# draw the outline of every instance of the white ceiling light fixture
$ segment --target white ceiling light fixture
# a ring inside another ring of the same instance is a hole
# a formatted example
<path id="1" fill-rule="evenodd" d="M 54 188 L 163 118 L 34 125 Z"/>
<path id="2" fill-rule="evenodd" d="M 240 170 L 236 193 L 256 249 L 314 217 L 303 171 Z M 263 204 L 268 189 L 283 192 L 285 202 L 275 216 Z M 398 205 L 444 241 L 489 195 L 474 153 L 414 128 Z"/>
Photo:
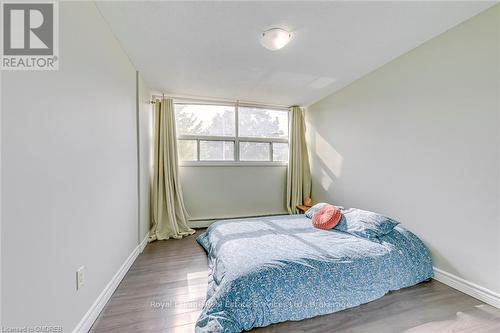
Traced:
<path id="1" fill-rule="evenodd" d="M 261 45 L 268 49 L 273 51 L 278 50 L 282 48 L 290 42 L 292 35 L 291 33 L 283 29 L 279 28 L 272 28 L 263 32 L 260 41 Z"/>

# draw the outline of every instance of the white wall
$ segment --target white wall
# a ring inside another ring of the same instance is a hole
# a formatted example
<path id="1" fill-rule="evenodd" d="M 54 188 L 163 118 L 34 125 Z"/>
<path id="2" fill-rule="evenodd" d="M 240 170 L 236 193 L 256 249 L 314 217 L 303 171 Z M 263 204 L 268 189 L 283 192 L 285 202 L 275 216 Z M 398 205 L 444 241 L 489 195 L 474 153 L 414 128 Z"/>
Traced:
<path id="1" fill-rule="evenodd" d="M 436 267 L 496 292 L 500 292 L 500 217 L 499 210 L 500 190 L 499 110 L 500 53 L 500 5 L 493 8 L 454 28 L 386 65 L 333 95 L 309 107 L 306 118 L 313 179 L 313 199 L 377 211 L 396 218 L 422 238 L 432 251 Z"/>
<path id="2" fill-rule="evenodd" d="M 140 197 L 139 236 L 139 242 L 143 240 L 146 236 L 149 230 L 150 218 L 150 190 L 152 159 L 152 111 L 152 106 L 150 103 L 152 97 L 150 88 L 147 85 L 142 77 L 138 74 L 137 89 L 137 104 L 139 131 L 138 135 L 139 159 L 139 189 Z"/>
<path id="3" fill-rule="evenodd" d="M 215 218 L 224 218 L 279 214 L 286 214 L 285 200 L 286 196 L 286 167 L 280 166 L 267 167 L 263 166 L 235 166 L 213 167 L 185 167 L 180 167 L 180 178 L 186 207 L 191 220 L 201 220 Z M 197 222 L 190 222 L 190 225 L 197 226 L 201 224 Z"/>
<path id="4" fill-rule="evenodd" d="M 5 326 L 63 325 L 64 332 L 70 333 L 137 244 L 138 232 L 135 70 L 113 36 L 92 2 L 60 2 L 60 71 L 3 72 L 2 83 L 2 220 L 2 321 Z M 77 292 L 75 286 L 75 270 L 82 265 L 86 266 L 85 286 Z"/>

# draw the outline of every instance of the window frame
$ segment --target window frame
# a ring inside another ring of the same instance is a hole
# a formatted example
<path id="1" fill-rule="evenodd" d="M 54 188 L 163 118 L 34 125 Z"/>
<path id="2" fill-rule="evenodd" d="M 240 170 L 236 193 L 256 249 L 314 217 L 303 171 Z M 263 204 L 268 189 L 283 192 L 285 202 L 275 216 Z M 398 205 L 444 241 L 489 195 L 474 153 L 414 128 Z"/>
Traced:
<path id="1" fill-rule="evenodd" d="M 175 111 L 175 106 L 181 104 L 198 105 L 222 105 L 234 107 L 235 113 L 235 136 L 224 136 L 196 135 L 176 134 L 176 140 L 192 140 L 196 141 L 197 153 L 197 161 L 183 161 L 179 160 L 179 166 L 183 167 L 186 166 L 277 166 L 282 167 L 288 165 L 288 161 L 273 161 L 273 143 L 285 143 L 289 145 L 289 132 L 286 138 L 274 138 L 252 137 L 239 137 L 239 107 L 252 107 L 260 109 L 266 109 L 285 112 L 288 112 L 288 132 L 290 128 L 289 108 L 284 108 L 261 105 L 256 105 L 235 103 L 207 101 L 182 101 L 174 100 L 174 113 Z M 206 161 L 200 160 L 200 141 L 229 141 L 234 143 L 234 160 L 228 161 L 221 160 L 219 161 Z M 269 143 L 269 152 L 270 156 L 268 161 L 252 161 L 240 160 L 240 142 L 265 143 Z"/>

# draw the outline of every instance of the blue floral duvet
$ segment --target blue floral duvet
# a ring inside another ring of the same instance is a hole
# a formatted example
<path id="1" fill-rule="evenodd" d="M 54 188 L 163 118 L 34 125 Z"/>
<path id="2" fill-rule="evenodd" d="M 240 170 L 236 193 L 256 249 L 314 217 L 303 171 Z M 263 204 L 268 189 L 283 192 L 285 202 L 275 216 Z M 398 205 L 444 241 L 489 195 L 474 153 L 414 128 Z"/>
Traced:
<path id="1" fill-rule="evenodd" d="M 207 301 L 196 324 L 196 332 L 238 332 L 290 320 L 299 320 L 338 311 L 372 301 L 383 296 L 389 291 L 411 286 L 433 277 L 431 257 L 426 247 L 414 234 L 398 225 L 392 231 L 376 240 L 370 240 L 332 229 L 327 231 L 312 227 L 311 220 L 303 215 L 286 215 L 216 222 L 197 238 L 198 243 L 208 252 L 209 268 Z"/>

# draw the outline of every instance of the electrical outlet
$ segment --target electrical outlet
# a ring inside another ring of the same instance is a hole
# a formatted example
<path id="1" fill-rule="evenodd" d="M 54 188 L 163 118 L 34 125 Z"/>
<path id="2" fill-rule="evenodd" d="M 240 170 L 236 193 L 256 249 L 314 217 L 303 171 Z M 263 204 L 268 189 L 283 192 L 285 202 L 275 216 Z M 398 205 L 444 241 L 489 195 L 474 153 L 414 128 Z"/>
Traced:
<path id="1" fill-rule="evenodd" d="M 82 288 L 84 284 L 84 276 L 85 266 L 81 266 L 76 272 L 76 289 L 78 290 Z"/>

